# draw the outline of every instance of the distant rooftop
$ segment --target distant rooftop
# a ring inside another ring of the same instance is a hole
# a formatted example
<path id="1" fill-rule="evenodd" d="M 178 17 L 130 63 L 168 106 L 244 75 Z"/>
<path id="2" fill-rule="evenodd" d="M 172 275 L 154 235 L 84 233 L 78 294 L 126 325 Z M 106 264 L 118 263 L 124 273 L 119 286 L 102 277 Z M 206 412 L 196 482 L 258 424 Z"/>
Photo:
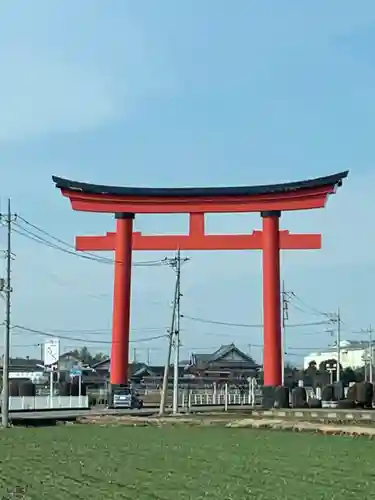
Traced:
<path id="1" fill-rule="evenodd" d="M 369 341 L 365 340 L 342 340 L 340 343 L 340 347 L 343 348 L 347 348 L 348 350 L 367 349 L 369 346 Z M 337 349 L 336 345 L 332 345 L 334 346 L 328 346 L 324 349 L 318 350 L 310 353 L 309 356 L 318 355 L 316 354 L 327 352 L 333 352 Z"/>

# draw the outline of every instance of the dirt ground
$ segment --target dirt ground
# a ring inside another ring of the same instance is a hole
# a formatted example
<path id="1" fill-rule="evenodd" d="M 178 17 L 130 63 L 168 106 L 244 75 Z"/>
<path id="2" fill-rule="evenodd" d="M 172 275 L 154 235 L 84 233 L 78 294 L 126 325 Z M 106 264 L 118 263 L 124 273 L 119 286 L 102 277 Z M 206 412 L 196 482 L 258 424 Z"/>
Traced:
<path id="1" fill-rule="evenodd" d="M 372 439 L 375 437 L 375 427 L 358 422 L 346 423 L 329 423 L 314 421 L 306 421 L 285 419 L 265 418 L 237 418 L 228 415 L 222 416 L 215 415 L 195 416 L 143 417 L 121 416 L 107 416 L 84 417 L 79 420 L 79 424 L 91 424 L 105 426 L 121 425 L 134 427 L 139 426 L 221 426 L 229 428 L 245 428 L 292 431 L 297 432 L 312 432 L 324 434 L 356 436 L 366 436 Z"/>

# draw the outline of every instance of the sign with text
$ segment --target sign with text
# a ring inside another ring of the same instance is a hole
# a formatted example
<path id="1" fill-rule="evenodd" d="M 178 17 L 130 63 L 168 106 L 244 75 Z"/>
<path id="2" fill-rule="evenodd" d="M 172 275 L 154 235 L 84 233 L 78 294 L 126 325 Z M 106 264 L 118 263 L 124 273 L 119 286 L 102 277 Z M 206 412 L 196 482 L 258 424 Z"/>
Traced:
<path id="1" fill-rule="evenodd" d="M 60 342 L 58 339 L 54 339 L 44 344 L 44 365 L 47 366 L 57 364 L 60 356 Z"/>
<path id="2" fill-rule="evenodd" d="M 79 367 L 75 367 L 70 370 L 70 377 L 78 377 L 82 376 L 82 371 Z"/>

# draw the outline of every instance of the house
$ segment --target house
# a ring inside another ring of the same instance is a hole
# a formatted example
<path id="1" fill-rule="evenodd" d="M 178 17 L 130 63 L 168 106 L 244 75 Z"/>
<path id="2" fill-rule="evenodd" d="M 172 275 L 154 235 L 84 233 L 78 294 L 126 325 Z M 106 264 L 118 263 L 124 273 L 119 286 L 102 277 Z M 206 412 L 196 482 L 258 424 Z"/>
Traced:
<path id="1" fill-rule="evenodd" d="M 346 368 L 356 369 L 360 368 L 370 361 L 371 355 L 370 357 L 369 341 L 362 341 L 342 340 L 340 343 L 340 364 L 344 370 Z M 318 368 L 323 361 L 331 359 L 337 360 L 337 352 L 338 350 L 336 346 L 331 346 L 321 352 L 312 352 L 304 358 L 304 367 L 305 371 L 309 366 L 314 361 Z M 375 349 L 373 349 L 373 359 L 375 359 Z"/>
<path id="2" fill-rule="evenodd" d="M 192 354 L 190 364 L 187 371 L 196 378 L 198 377 L 204 379 L 208 382 L 210 380 L 214 381 L 237 380 L 255 376 L 261 367 L 248 355 L 236 347 L 234 343 L 223 345 L 213 353 L 209 354 Z"/>
<path id="3" fill-rule="evenodd" d="M 107 383 L 107 377 L 101 371 L 97 372 L 94 367 L 89 366 L 76 356 L 73 350 L 61 355 L 58 364 L 60 381 L 69 379 L 72 370 L 81 370 L 82 374 L 82 383 L 88 388 L 93 390 L 96 389 L 102 389 L 106 387 Z"/>
<path id="4" fill-rule="evenodd" d="M 41 360 L 27 357 L 25 358 L 11 358 L 9 361 L 9 379 L 29 379 L 36 383 L 43 383 L 46 379 L 43 368 L 42 369 L 43 363 Z M 0 372 L 2 375 L 3 363 L 3 358 L 0 361 Z"/>
<path id="5" fill-rule="evenodd" d="M 145 365 L 134 372 L 131 378 L 134 383 L 141 383 L 147 386 L 157 386 L 162 385 L 163 380 L 164 376 L 165 367 L 164 365 L 156 366 L 151 366 Z M 186 366 L 181 363 L 178 369 L 178 377 L 181 384 L 185 378 L 187 378 L 188 374 L 186 370 Z M 170 385 L 173 382 L 174 372 L 174 366 L 170 364 L 168 375 L 168 381 Z"/>
<path id="6" fill-rule="evenodd" d="M 110 357 L 92 365 L 92 369 L 107 379 L 109 379 L 110 369 Z M 129 363 L 129 365 L 128 378 L 131 379 L 134 373 L 143 367 L 146 366 L 144 363 Z"/>
<path id="7" fill-rule="evenodd" d="M 40 371 L 43 365 L 43 361 L 35 358 L 31 358 L 27 356 L 28 357 L 22 358 L 18 357 L 9 359 L 9 364 L 10 368 L 14 371 Z M 3 364 L 3 357 L 0 362 L 1 369 Z"/>
<path id="8" fill-rule="evenodd" d="M 37 384 L 43 384 L 48 382 L 49 378 L 49 374 L 45 372 L 43 360 L 26 357 L 22 358 L 16 357 L 18 358 L 11 358 L 9 365 L 9 379 L 28 379 Z M 87 385 L 103 386 L 103 382 L 96 373 L 92 371 L 91 367 L 87 367 L 80 359 L 71 352 L 68 352 L 61 355 L 58 362 L 58 376 L 56 373 L 56 378 L 61 382 L 70 378 L 70 373 L 72 369 L 78 369 L 82 370 L 82 382 Z M 0 374 L 2 374 L 2 358 L 0 361 Z"/>
<path id="9" fill-rule="evenodd" d="M 195 385 L 202 382 L 210 384 L 214 381 L 229 380 L 237 381 L 241 379 L 255 376 L 261 367 L 249 356 L 239 349 L 233 343 L 231 344 L 222 346 L 212 354 L 193 354 L 190 360 L 180 362 L 179 370 L 179 381 L 180 385 Z M 149 366 L 144 363 L 130 363 L 128 375 L 129 379 L 138 384 L 141 383 L 148 387 L 160 386 L 163 380 L 165 365 Z M 93 369 L 104 379 L 108 380 L 110 367 L 110 358 L 93 365 Z M 169 384 L 172 384 L 174 368 L 171 363 L 168 376 Z"/>
<path id="10" fill-rule="evenodd" d="M 164 366 L 150 366 L 144 363 L 130 363 L 128 370 L 128 379 L 136 383 L 142 383 L 146 385 L 158 385 L 162 383 L 164 372 Z M 92 367 L 102 378 L 109 379 L 110 367 L 110 360 L 109 358 L 96 364 Z M 169 378 L 172 379 L 173 375 L 173 366 L 170 366 Z M 180 370 L 180 375 L 183 376 L 183 370 Z"/>

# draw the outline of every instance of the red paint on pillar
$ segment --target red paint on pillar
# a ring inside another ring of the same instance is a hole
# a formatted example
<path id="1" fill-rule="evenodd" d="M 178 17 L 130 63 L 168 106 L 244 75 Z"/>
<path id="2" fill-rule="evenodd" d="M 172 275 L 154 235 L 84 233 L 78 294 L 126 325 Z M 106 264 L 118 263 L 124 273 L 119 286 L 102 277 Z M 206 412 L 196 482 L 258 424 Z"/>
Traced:
<path id="1" fill-rule="evenodd" d="M 281 385 L 282 381 L 281 329 L 280 292 L 280 252 L 279 229 L 279 222 L 280 212 L 267 212 L 262 213 L 263 221 L 263 296 L 264 350 L 263 362 L 264 370 L 264 386 L 274 386 Z"/>
<path id="2" fill-rule="evenodd" d="M 133 214 L 119 213 L 116 216 L 115 255 L 114 288 L 113 311 L 112 346 L 111 353 L 110 382 L 114 385 L 127 383 L 128 379 L 129 347 L 130 311 L 131 289 L 132 249 Z"/>

